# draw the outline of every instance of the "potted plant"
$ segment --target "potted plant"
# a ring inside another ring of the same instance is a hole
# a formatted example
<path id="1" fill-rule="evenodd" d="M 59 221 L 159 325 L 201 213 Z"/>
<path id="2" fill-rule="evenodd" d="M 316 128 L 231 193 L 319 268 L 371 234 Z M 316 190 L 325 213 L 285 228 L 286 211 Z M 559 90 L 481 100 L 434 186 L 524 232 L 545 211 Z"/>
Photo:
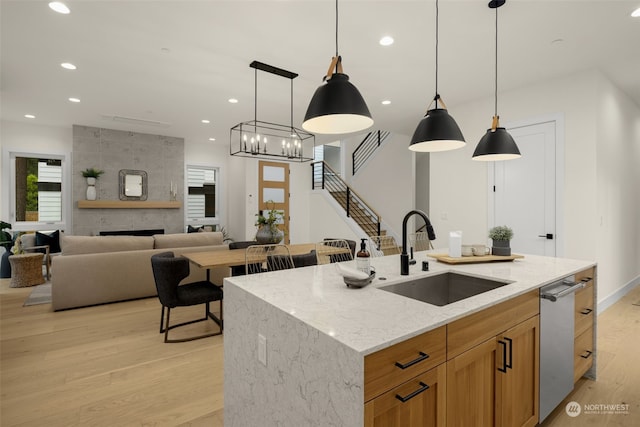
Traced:
<path id="1" fill-rule="evenodd" d="M 262 215 L 262 212 L 256 215 L 258 217 L 255 225 L 259 228 L 254 239 L 260 244 L 275 244 L 281 242 L 284 236 L 284 232 L 277 227 L 278 223 L 280 223 L 283 217 L 282 212 L 273 209 L 275 204 L 272 200 L 266 201 L 269 212 L 266 217 Z"/>
<path id="2" fill-rule="evenodd" d="M 506 226 L 497 226 L 489 229 L 489 238 L 491 238 L 493 242 L 492 249 L 492 254 L 499 256 L 510 256 L 511 254 L 510 241 L 513 236 L 513 231 L 510 227 Z"/>
<path id="3" fill-rule="evenodd" d="M 12 235 L 4 229 L 11 229 L 11 224 L 4 221 L 0 221 L 0 246 L 6 250 L 2 255 L 0 267 L 0 278 L 7 278 L 11 277 L 11 267 L 9 261 L 9 257 L 13 254 L 10 250 L 13 244 L 13 240 Z"/>
<path id="4" fill-rule="evenodd" d="M 87 183 L 88 185 L 86 195 L 86 200 L 96 200 L 97 196 L 95 186 L 96 181 L 105 171 L 93 168 L 88 168 L 81 172 L 83 177 L 87 179 Z"/>

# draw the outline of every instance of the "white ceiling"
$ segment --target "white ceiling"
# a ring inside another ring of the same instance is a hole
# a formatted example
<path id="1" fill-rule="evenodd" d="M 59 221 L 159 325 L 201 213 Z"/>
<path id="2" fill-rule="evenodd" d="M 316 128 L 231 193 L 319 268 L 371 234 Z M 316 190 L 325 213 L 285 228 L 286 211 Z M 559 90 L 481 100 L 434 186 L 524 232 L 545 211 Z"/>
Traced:
<path id="1" fill-rule="evenodd" d="M 332 0 L 230 1 L 106 1 L 67 0 L 72 13 L 64 16 L 49 9 L 46 1 L 1 0 L 1 118 L 7 120 L 68 127 L 78 124 L 184 137 L 190 142 L 228 143 L 230 126 L 254 118 L 254 70 L 248 66 L 253 59 L 300 74 L 294 81 L 294 125 L 300 127 L 308 103 L 335 53 L 335 5 Z M 599 69 L 640 106 L 640 18 L 630 18 L 631 11 L 640 6 L 640 0 L 509 0 L 499 11 L 499 88 L 500 92 L 588 69 Z M 435 1 L 387 1 L 341 0 L 340 5 L 339 47 L 345 70 L 366 100 L 375 120 L 374 128 L 412 134 L 435 91 Z M 491 98 L 494 90 L 494 13 L 485 0 L 440 0 L 439 91 L 455 117 L 455 105 L 481 98 Z M 258 120 L 289 124 L 290 86 L 288 79 L 258 71 Z M 129 117 L 167 123 L 167 127 L 114 122 L 103 116 Z M 377 43 L 382 35 L 393 35 L 396 44 L 384 48 Z M 69 61 L 79 66 L 75 71 L 65 70 L 58 64 Z M 81 98 L 80 104 L 69 103 L 68 97 Z M 493 111 L 480 112 L 489 122 Z M 230 97 L 239 99 L 238 104 L 227 103 Z M 389 106 L 380 105 L 384 99 L 392 100 Z M 28 112 L 37 118 L 23 118 Z"/>

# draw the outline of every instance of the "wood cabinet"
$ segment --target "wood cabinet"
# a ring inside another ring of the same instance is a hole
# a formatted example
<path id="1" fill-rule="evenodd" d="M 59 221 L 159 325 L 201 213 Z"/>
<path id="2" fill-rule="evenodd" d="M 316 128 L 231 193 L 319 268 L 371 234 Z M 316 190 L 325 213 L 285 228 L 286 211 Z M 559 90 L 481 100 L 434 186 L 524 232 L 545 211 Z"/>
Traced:
<path id="1" fill-rule="evenodd" d="M 438 366 L 369 401 L 365 405 L 365 427 L 446 427 L 446 365 L 443 363 Z"/>
<path id="2" fill-rule="evenodd" d="M 595 268 L 591 268 L 576 274 L 576 281 L 585 281 L 585 287 L 575 293 L 575 308 L 574 317 L 575 321 L 574 360 L 574 383 L 576 382 L 592 368 L 595 354 Z"/>
<path id="3" fill-rule="evenodd" d="M 537 292 L 532 292 L 459 320 L 448 325 L 447 400 L 447 426 L 536 426 L 538 419 L 539 368 L 539 310 Z M 469 328 L 476 331 L 469 336 L 470 345 L 464 345 L 460 335 L 467 334 Z M 483 336 L 486 341 L 475 345 L 478 335 Z M 488 338 L 487 333 L 494 333 Z"/>
<path id="4" fill-rule="evenodd" d="M 446 368 L 444 363 L 446 358 L 446 327 L 441 327 L 372 354 L 365 357 L 365 382 L 364 386 L 365 404 L 365 427 L 374 427 L 445 426 Z"/>
<path id="5" fill-rule="evenodd" d="M 497 338 L 498 344 L 504 352 L 499 359 L 504 365 L 496 367 L 496 393 L 495 397 L 496 409 L 496 426 L 534 426 L 538 423 L 539 385 L 539 316 L 535 316 L 506 331 Z M 509 363 L 505 361 L 505 354 Z"/>

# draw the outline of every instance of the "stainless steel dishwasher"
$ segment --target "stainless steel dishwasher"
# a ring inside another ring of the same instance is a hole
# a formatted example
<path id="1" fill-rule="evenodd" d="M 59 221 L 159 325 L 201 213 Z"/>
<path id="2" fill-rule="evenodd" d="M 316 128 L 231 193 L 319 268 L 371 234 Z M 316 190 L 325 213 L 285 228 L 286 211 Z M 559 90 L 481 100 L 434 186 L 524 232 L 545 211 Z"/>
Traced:
<path id="1" fill-rule="evenodd" d="M 539 417 L 540 424 L 550 414 L 573 389 L 574 355 L 574 308 L 575 292 L 585 286 L 583 282 L 575 283 L 575 276 L 570 276 L 541 288 L 540 293 L 540 328 Z"/>

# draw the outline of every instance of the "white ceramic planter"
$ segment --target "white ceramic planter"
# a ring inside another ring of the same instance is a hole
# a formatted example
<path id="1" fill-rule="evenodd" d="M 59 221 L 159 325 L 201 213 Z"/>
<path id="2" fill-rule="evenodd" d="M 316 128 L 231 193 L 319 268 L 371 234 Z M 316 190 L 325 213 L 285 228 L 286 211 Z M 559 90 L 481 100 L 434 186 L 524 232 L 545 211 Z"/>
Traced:
<path id="1" fill-rule="evenodd" d="M 97 198 L 96 187 L 95 189 L 96 178 L 92 177 L 87 177 L 87 182 L 88 186 L 86 192 L 86 199 L 89 200 L 96 200 Z"/>

